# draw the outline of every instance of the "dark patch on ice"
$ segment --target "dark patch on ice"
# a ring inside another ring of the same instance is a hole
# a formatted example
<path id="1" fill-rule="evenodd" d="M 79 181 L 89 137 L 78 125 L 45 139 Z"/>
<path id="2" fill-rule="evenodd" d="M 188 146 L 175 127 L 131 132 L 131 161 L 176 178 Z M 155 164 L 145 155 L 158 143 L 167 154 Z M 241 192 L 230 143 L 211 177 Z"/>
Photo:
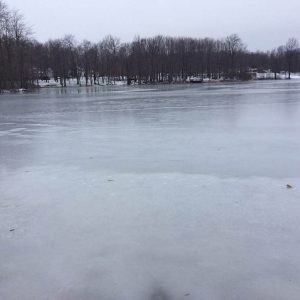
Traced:
<path id="1" fill-rule="evenodd" d="M 158 288 L 154 289 L 154 290 L 151 295 L 150 300 L 170 300 L 171 298 L 165 290 L 161 288 Z"/>

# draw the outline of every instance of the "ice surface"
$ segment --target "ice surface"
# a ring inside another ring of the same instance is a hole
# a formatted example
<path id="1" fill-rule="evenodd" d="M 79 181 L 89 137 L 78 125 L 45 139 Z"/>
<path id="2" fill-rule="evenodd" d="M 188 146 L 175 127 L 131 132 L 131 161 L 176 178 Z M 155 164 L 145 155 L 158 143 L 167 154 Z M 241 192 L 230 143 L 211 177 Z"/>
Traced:
<path id="1" fill-rule="evenodd" d="M 254 82 L 242 84 L 217 84 L 202 86 L 159 86 L 152 88 L 102 87 L 43 90 L 34 94 L 0 96 L 0 299 L 195 299 L 244 299 L 299 299 L 300 289 L 300 138 L 300 80 L 272 82 Z M 287 184 L 293 185 L 293 189 L 286 189 Z"/>

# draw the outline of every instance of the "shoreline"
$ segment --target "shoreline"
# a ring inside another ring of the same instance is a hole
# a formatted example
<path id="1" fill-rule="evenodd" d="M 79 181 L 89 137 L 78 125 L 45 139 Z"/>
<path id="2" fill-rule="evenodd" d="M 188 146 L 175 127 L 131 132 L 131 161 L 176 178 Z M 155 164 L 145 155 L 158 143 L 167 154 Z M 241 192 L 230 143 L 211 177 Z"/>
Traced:
<path id="1" fill-rule="evenodd" d="M 185 85 L 196 86 L 220 84 L 233 83 L 240 84 L 238 83 L 261 82 L 269 81 L 267 82 L 282 81 L 293 81 L 299 79 L 298 77 L 293 77 L 289 79 L 287 78 L 281 78 L 273 79 L 275 78 L 265 79 L 238 80 L 210 80 L 197 83 L 193 82 L 175 82 L 169 83 L 167 82 L 151 83 L 133 84 L 129 85 L 124 81 L 120 81 L 116 84 L 107 84 L 79 85 L 78 84 L 63 86 L 54 84 L 34 86 L 34 87 L 28 89 L 22 88 L 18 89 L 0 90 L 0 95 L 9 94 L 28 93 L 33 92 L 37 90 L 48 89 L 61 89 L 80 88 L 103 87 L 132 87 L 155 86 L 164 86 Z"/>

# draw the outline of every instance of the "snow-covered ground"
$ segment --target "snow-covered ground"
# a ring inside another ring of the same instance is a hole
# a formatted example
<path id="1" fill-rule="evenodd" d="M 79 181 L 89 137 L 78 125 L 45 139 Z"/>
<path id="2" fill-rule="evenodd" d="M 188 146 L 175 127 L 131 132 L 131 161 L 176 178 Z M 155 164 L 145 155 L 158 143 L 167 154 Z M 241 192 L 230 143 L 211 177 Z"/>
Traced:
<path id="1" fill-rule="evenodd" d="M 261 80 L 262 79 L 275 79 L 275 74 L 271 71 L 270 70 L 263 73 L 257 73 L 257 79 Z M 288 79 L 288 72 L 280 72 L 282 73 L 277 73 L 277 79 L 282 79 L 280 80 Z M 298 73 L 291 73 L 291 79 L 300 79 L 300 74 Z"/>
<path id="2" fill-rule="evenodd" d="M 298 73 L 292 73 L 291 75 L 291 79 L 300 79 L 300 74 Z"/>
<path id="3" fill-rule="evenodd" d="M 253 82 L 242 84 L 221 84 L 197 86 L 163 86 L 156 89 L 144 87 L 95 87 L 75 89 L 44 89 L 34 94 L 1 95 L 0 103 L 0 299 L 123 299 L 127 300 L 148 299 L 270 300 L 299 299 L 300 289 L 300 155 L 300 80 L 272 82 Z M 287 190 L 287 183 L 294 188 Z"/>
<path id="4" fill-rule="evenodd" d="M 39 80 L 38 85 L 43 88 L 47 87 L 61 87 L 61 85 L 59 81 L 55 81 L 52 77 L 49 81 L 45 81 Z M 106 77 L 103 83 L 101 79 L 100 81 L 100 85 L 104 86 L 108 85 L 123 86 L 127 85 L 127 81 L 117 80 L 108 82 L 107 78 Z M 67 86 L 69 87 L 73 87 L 84 86 L 86 85 L 84 77 L 80 79 L 80 83 L 78 86 L 78 83 L 76 79 L 72 78 L 72 79 L 67 80 Z M 275 79 L 275 77 L 274 73 L 270 72 L 271 73 L 258 73 L 257 75 L 257 79 Z M 213 82 L 219 82 L 223 80 L 223 78 L 219 79 L 214 79 L 204 78 L 203 81 L 204 83 Z M 287 79 L 288 75 L 287 73 L 277 74 L 277 79 Z M 300 74 L 298 73 L 292 73 L 291 75 L 291 79 L 300 79 Z M 200 77 L 191 77 L 186 81 L 188 82 L 192 80 L 196 81 L 198 80 L 202 80 L 202 78 Z M 90 82 L 89 80 L 89 84 L 90 86 Z"/>
<path id="5" fill-rule="evenodd" d="M 38 85 L 43 88 L 46 87 L 61 87 L 60 81 L 55 81 L 52 77 L 50 80 L 46 81 L 39 80 Z M 77 79 L 73 78 L 67 80 L 67 85 L 68 87 L 85 86 L 86 84 L 85 78 L 81 78 L 78 85 Z M 101 79 L 100 81 L 100 85 L 111 85 L 122 86 L 127 84 L 127 82 L 126 81 L 116 80 L 112 80 L 108 82 L 107 78 L 106 77 L 103 83 Z M 89 86 L 90 84 L 90 80 L 88 84 Z"/>

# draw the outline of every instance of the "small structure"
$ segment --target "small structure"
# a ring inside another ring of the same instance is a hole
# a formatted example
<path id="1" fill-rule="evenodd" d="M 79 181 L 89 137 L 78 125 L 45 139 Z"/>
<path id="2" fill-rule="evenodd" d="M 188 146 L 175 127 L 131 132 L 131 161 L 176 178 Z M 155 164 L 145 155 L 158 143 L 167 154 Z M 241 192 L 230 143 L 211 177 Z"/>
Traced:
<path id="1" fill-rule="evenodd" d="M 194 84 L 198 83 L 196 84 L 203 83 L 203 78 L 197 77 L 191 77 L 189 80 L 190 83 Z"/>
<path id="2" fill-rule="evenodd" d="M 247 72 L 247 73 L 253 81 L 254 80 L 268 80 L 275 79 L 275 74 L 270 70 L 265 70 L 254 68 L 249 68 Z"/>

